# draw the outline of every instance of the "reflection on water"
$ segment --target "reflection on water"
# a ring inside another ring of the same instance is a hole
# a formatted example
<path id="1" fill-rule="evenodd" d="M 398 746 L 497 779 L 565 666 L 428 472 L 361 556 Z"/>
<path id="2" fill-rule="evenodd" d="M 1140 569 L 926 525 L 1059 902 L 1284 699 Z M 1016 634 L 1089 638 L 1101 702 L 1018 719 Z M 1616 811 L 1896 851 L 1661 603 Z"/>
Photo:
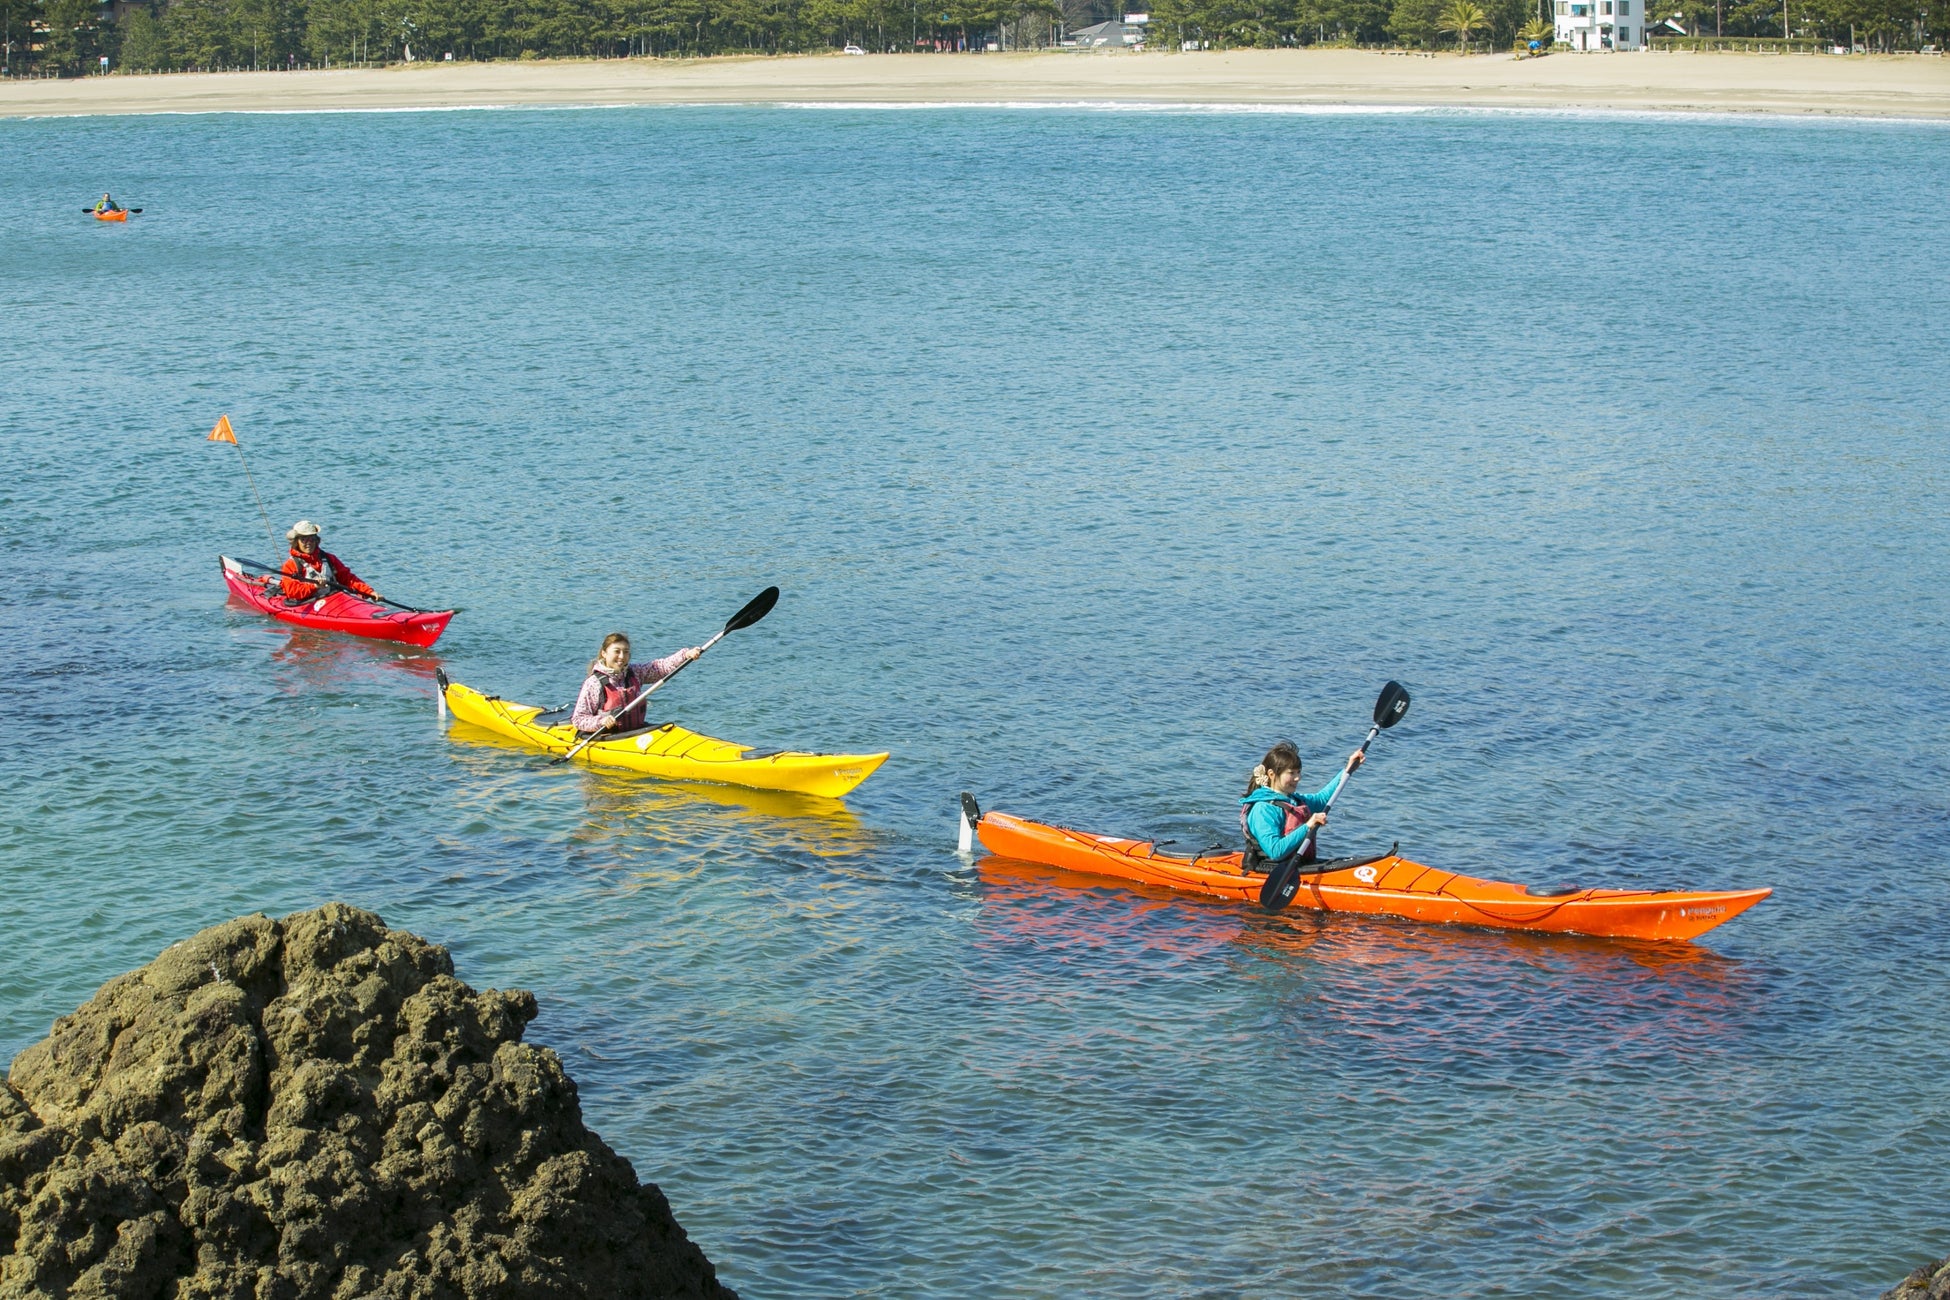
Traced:
<path id="1" fill-rule="evenodd" d="M 753 1296 L 1033 1296 L 1831 1296 L 1879 1291 L 1942 1229 L 1940 1177 L 1903 1153 L 1941 1146 L 1949 839 L 1943 665 L 1950 553 L 1942 523 L 1945 277 L 1861 274 L 1950 211 L 1950 134 L 1931 128 L 1417 117 L 673 109 L 0 121 L 0 238 L 45 290 L 7 303 L 36 360 L 0 384 L 0 708 L 16 744 L 0 747 L 0 1037 L 16 1051 L 106 980 L 213 920 L 348 899 L 451 946 L 469 982 L 534 988 L 596 1129 L 659 1183 L 732 1285 Z M 1678 950 L 1231 905 L 951 859 L 953 791 L 1196 848 L 1238 835 L 1229 803 L 1269 739 L 1290 734 L 1315 765 L 1347 752 L 1389 676 L 1419 700 L 1334 813 L 1332 850 L 1406 841 L 1413 857 L 1486 878 L 1783 888 L 1763 909 Z M 781 608 L 682 683 L 681 709 L 746 739 L 805 737 L 910 756 L 838 808 L 563 766 L 438 719 L 427 654 L 227 611 L 211 550 L 263 548 L 236 458 L 203 443 L 219 391 L 243 402 L 270 510 L 326 518 L 368 578 L 471 606 L 441 649 L 458 673 L 549 704 L 613 626 L 660 650 L 698 639 L 737 597 L 778 582 Z M 67 176 L 133 159 L 197 199 L 127 257 L 46 219 Z M 1651 211 L 1681 248 L 1788 247 L 1819 229 L 1823 258 L 1691 257 L 1681 274 L 1592 275 L 1586 258 L 1507 255 L 1605 213 Z M 1169 246 L 1138 275 L 1065 264 L 1051 221 Z M 1848 840 L 1839 863 L 1804 851 L 1808 828 L 1833 822 Z M 1603 363 L 1539 365 L 1569 338 L 1598 340 Z M 105 340 L 103 314 L 169 321 Z M 1821 358 L 1820 384 L 1782 383 L 1793 358 Z"/>
<path id="2" fill-rule="evenodd" d="M 547 783 L 559 814 L 562 799 L 579 799 L 581 811 L 565 834 L 568 844 L 637 871 L 642 885 L 684 877 L 727 854 L 840 859 L 858 854 L 871 845 L 874 836 L 842 801 L 705 783 L 663 781 L 643 776 L 554 763 L 532 747 L 471 723 L 453 719 L 447 733 L 450 739 L 471 750 L 497 751 L 492 761 L 467 765 L 480 779 L 470 783 L 469 802 L 478 806 L 516 789 L 533 797 L 538 783 Z"/>
<path id="3" fill-rule="evenodd" d="M 252 614 L 253 626 L 240 632 L 246 637 L 261 636 L 268 645 L 270 662 L 283 670 L 274 677 L 283 693 L 301 693 L 321 689 L 341 689 L 358 684 L 385 680 L 395 673 L 431 682 L 445 661 L 434 651 L 392 642 L 294 626 L 264 619 L 232 596 L 225 602 L 232 607 Z"/>
<path id="4" fill-rule="evenodd" d="M 976 866 L 982 943 L 1061 966 L 1087 966 L 1103 984 L 1141 983 L 1177 965 L 1199 965 L 1228 950 L 1233 974 L 1263 984 L 1274 999 L 1272 1016 L 1308 1020 L 1315 1030 L 1337 1023 L 1357 1037 L 1391 1039 L 1407 1046 L 1394 1062 L 1405 1067 L 1431 1043 L 1442 1056 L 1560 1051 L 1570 1039 L 1621 1050 L 1638 1041 L 1701 1044 L 1738 1033 L 1757 1010 L 1757 981 L 1740 963 L 1697 944 L 1664 944 L 1412 922 L 1296 908 L 1275 915 L 1237 903 L 990 856 Z"/>
<path id="5" fill-rule="evenodd" d="M 1064 954 L 1066 960 L 1100 950 L 1122 954 L 1140 951 L 1155 958 L 1196 959 L 1236 941 L 1248 914 L 1239 905 L 1131 882 L 1130 886 L 1098 876 L 987 855 L 976 863 L 981 931 L 988 941 Z"/>

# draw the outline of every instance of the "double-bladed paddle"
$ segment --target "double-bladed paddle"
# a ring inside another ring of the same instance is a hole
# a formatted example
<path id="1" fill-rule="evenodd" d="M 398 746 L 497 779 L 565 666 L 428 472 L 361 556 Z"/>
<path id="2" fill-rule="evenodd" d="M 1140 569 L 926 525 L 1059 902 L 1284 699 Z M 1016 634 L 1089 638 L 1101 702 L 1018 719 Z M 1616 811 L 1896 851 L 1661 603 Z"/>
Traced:
<path id="1" fill-rule="evenodd" d="M 722 629 L 699 647 L 698 658 L 729 633 L 749 627 L 764 618 L 776 604 L 780 595 L 779 589 L 774 585 L 762 591 L 728 620 Z M 681 664 L 668 675 L 647 687 L 621 707 L 613 711 L 614 715 L 619 716 L 630 711 L 689 664 Z M 602 735 L 604 729 L 599 729 L 586 736 L 564 754 L 551 763 L 565 763 Z"/>
<path id="2" fill-rule="evenodd" d="M 389 606 L 402 611 L 412 613 L 465 612 L 458 607 L 446 611 L 425 609 L 401 603 L 376 593 L 368 594 L 357 592 L 330 581 L 314 582 L 315 592 L 304 600 L 321 600 L 332 594 L 344 593 L 361 600 L 366 600 Z M 286 575 L 266 575 L 271 576 L 290 576 Z"/>
<path id="3" fill-rule="evenodd" d="M 130 214 L 139 214 L 143 212 L 143 207 L 119 209 Z M 92 208 L 83 208 L 84 213 L 93 215 L 103 210 L 90 207 Z"/>
<path id="4" fill-rule="evenodd" d="M 368 596 L 344 587 L 329 579 L 323 579 L 312 584 L 315 588 L 314 594 L 305 600 L 321 600 L 333 593 L 344 592 L 357 598 L 374 601 L 410 613 L 465 612 L 458 607 L 448 610 L 430 610 L 415 606 L 407 605 L 375 593 Z M 263 585 L 268 589 L 271 579 L 280 579 L 291 577 L 298 581 L 308 581 L 244 559 L 239 561 L 238 565 L 255 571 L 267 580 Z"/>
<path id="5" fill-rule="evenodd" d="M 1259 904 L 1271 911 L 1282 910 L 1296 894 L 1302 869 L 1302 861 L 1315 843 L 1318 827 L 1312 827 L 1303 843 L 1279 865 L 1271 868 L 1259 894 Z M 1398 682 L 1390 681 L 1382 689 L 1375 704 L 1372 727 L 1358 751 L 1364 756 L 1369 746 L 1380 731 L 1396 724 L 1410 705 L 1410 695 Z M 1345 778 L 1330 796 L 1323 813 L 1329 811 L 1345 784 Z"/>

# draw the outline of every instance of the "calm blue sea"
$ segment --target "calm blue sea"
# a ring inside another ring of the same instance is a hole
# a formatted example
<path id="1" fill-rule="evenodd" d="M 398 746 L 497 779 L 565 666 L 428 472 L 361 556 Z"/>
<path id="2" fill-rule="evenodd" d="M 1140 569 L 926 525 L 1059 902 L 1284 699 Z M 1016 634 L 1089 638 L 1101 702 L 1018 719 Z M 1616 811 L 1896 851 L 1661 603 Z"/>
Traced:
<path id="1" fill-rule="evenodd" d="M 1941 272 L 1950 134 L 1942 125 L 1559 115 L 721 107 L 0 121 L 0 882 L 0 1061 L 109 979 L 208 923 L 347 899 L 450 946 L 471 984 L 531 987 L 596 1129 L 666 1191 L 683 1223 L 745 1296 L 1821 1297 L 1872 1294 L 1950 1245 L 1950 961 L 1950 595 L 1950 283 Z M 966 862 L 954 854 L 956 798 L 1102 831 L 1229 841 L 1243 777 L 1270 741 L 1293 737 L 1321 777 L 1362 737 L 1376 689 L 1395 677 L 1416 701 L 1336 807 L 1329 849 L 1386 847 L 1453 870 L 1534 883 L 1776 887 L 1773 899 L 1689 949 L 1257 912 Z M 844 809 L 562 770 L 436 717 L 433 671 L 517 700 L 562 703 L 606 631 L 656 652 L 701 640 L 768 583 L 784 600 L 662 693 L 663 715 L 754 745 L 894 751 Z M 431 655 L 285 630 L 225 602 L 216 555 L 274 558 L 235 452 L 202 436 L 227 411 L 280 533 L 300 515 L 387 594 L 465 609 Z M 81 215 L 104 188 L 146 211 L 123 229 Z"/>

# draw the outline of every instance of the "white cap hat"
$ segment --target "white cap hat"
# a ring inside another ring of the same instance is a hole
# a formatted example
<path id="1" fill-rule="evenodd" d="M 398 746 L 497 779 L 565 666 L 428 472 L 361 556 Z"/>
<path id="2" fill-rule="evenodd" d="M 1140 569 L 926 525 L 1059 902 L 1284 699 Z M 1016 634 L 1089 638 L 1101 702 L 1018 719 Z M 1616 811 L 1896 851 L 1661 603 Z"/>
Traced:
<path id="1" fill-rule="evenodd" d="M 316 524 L 308 520 L 299 520 L 287 533 L 287 540 L 295 540 L 301 536 L 319 536 L 320 530 Z"/>

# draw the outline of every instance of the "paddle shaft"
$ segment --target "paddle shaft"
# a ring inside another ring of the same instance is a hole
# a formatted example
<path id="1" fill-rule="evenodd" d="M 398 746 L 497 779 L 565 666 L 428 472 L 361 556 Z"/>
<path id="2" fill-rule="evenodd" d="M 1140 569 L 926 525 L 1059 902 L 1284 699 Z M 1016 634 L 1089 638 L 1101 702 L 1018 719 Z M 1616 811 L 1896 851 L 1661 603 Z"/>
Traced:
<path id="1" fill-rule="evenodd" d="M 1311 827 L 1301 845 L 1279 865 L 1270 866 L 1259 896 L 1261 906 L 1278 912 L 1291 900 L 1302 872 L 1301 861 L 1312 852 L 1319 831 L 1317 825 Z M 1357 752 L 1364 760 L 1367 749 L 1380 731 L 1396 724 L 1405 713 L 1410 703 L 1408 692 L 1397 682 L 1390 680 L 1377 698 L 1370 731 Z M 1335 787 L 1322 811 L 1323 819 L 1353 771 L 1349 767 Z"/>
<path id="2" fill-rule="evenodd" d="M 658 689 L 687 667 L 726 635 L 728 629 L 717 632 L 700 647 L 697 656 L 674 669 L 664 677 L 648 686 L 625 704 L 612 712 L 612 716 L 619 716 L 634 709 Z M 590 733 L 564 754 L 552 762 L 557 763 L 566 762 L 603 735 L 608 728 L 604 727 Z"/>
<path id="3" fill-rule="evenodd" d="M 369 599 L 408 612 L 416 613 L 429 612 L 375 594 L 367 596 L 343 587 L 328 578 L 311 584 L 316 588 L 314 595 L 304 599 L 322 599 L 333 592 L 345 591 L 361 599 Z M 308 580 L 247 561 L 239 560 L 239 564 L 253 569 L 267 577 L 291 578 L 295 581 L 307 582 Z"/>
<path id="4" fill-rule="evenodd" d="M 1319 826 L 1310 827 L 1307 837 L 1296 854 L 1297 858 L 1304 859 L 1311 850 L 1316 840 Z M 1329 797 L 1326 805 L 1321 812 L 1323 816 L 1330 812 L 1334 802 L 1352 774 L 1352 770 L 1348 770 Z M 1365 753 L 1382 728 L 1377 722 L 1373 726 L 1357 752 L 1365 758 Z"/>
<path id="5" fill-rule="evenodd" d="M 752 626 L 765 617 L 777 603 L 781 592 L 773 585 L 757 595 L 728 620 L 721 629 L 707 640 L 690 659 L 680 664 L 663 678 L 649 686 L 619 709 L 609 712 L 613 723 L 616 716 L 634 710 L 657 689 L 731 632 Z M 602 735 L 608 727 L 592 732 L 552 763 L 566 762 Z"/>

